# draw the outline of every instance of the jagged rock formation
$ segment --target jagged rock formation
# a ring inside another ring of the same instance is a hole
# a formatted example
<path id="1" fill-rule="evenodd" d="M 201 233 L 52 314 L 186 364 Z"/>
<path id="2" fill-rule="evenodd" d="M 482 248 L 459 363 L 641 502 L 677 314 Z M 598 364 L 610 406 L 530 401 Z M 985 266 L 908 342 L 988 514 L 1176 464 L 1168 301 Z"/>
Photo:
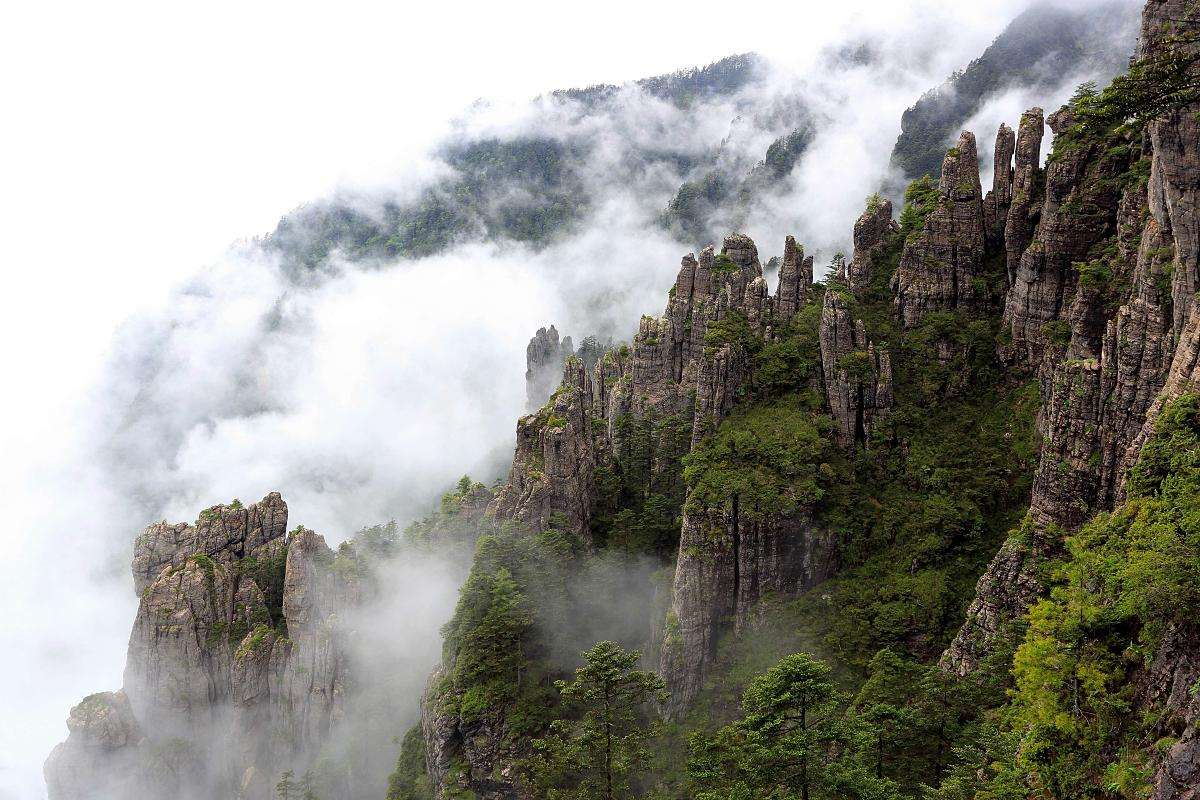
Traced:
<path id="1" fill-rule="evenodd" d="M 1021 118 L 1016 139 L 1012 187 L 1008 210 L 1002 223 L 997 221 L 1003 232 L 1003 246 L 1006 251 L 1007 284 L 1010 288 L 1015 282 L 1017 269 L 1022 255 L 1028 246 L 1040 214 L 1044 180 L 1040 164 L 1041 143 L 1044 133 L 1043 109 L 1035 107 L 1025 111 Z M 1003 169 L 998 161 L 996 169 Z"/>
<path id="2" fill-rule="evenodd" d="M 496 496 L 489 511 L 494 517 L 514 520 L 534 529 L 560 527 L 587 538 L 589 531 L 589 523 L 594 495 L 593 482 L 596 463 L 596 444 L 592 423 L 592 392 L 590 380 L 580 360 L 573 356 L 568 358 L 563 370 L 562 385 L 539 413 L 521 419 L 518 424 L 517 447 L 509 482 Z"/>
<path id="3" fill-rule="evenodd" d="M 1032 239 L 1022 251 L 1024 227 L 1031 215 L 1020 207 L 1025 173 L 1036 178 L 1036 141 L 1041 138 L 1038 108 L 1023 116 L 1017 147 L 1017 186 L 1005 233 L 1010 267 L 1016 264 L 1003 319 L 1012 341 L 1000 354 L 1019 369 L 1037 370 L 1043 387 L 1043 445 L 1031 499 L 1029 541 L 1008 543 L 981 579 L 965 625 L 943 657 L 943 665 L 961 674 L 974 669 L 1003 622 L 1018 618 L 1041 590 L 1037 566 L 1060 545 L 1061 534 L 1078 526 L 1098 510 L 1110 509 L 1123 498 L 1124 475 L 1145 442 L 1164 403 L 1195 386 L 1198 325 L 1193 319 L 1200 240 L 1196 235 L 1196 201 L 1200 180 L 1200 125 L 1188 107 L 1149 123 L 1144 137 L 1111 141 L 1088 139 L 1054 151 L 1045 175 L 1045 196 Z M 1146 5 L 1139 56 L 1151 56 L 1167 45 L 1173 22 L 1187 17 L 1182 3 L 1152 1 Z M 1050 116 L 1050 126 L 1060 137 L 1073 121 L 1066 109 Z"/>
<path id="4" fill-rule="evenodd" d="M 805 257 L 803 247 L 797 244 L 795 238 L 789 235 L 785 240 L 784 254 L 779 269 L 779 282 L 775 304 L 776 318 L 781 321 L 790 320 L 803 304 L 811 289 L 813 281 L 813 256 Z"/>
<path id="5" fill-rule="evenodd" d="M 94 797 L 89 786 L 124 787 L 115 796 L 208 798 L 216 794 L 249 800 L 271 796 L 279 773 L 310 759 L 327 740 L 342 711 L 348 673 L 337 621 L 339 612 L 359 602 L 354 571 L 336 570 L 334 555 L 321 536 L 302 528 L 286 535 L 287 507 L 278 492 L 249 507 L 217 505 L 203 512 L 195 525 L 152 523 L 136 542 L 132 573 L 141 598 L 129 644 L 123 692 L 94 695 L 72 710 L 69 739 L 50 756 L 45 767 L 51 800 Z"/>
<path id="6" fill-rule="evenodd" d="M 860 296 L 869 288 L 876 269 L 875 262 L 878 258 L 886 237 L 898 228 L 893 219 L 893 208 L 890 200 L 879 198 L 872 198 L 867 208 L 855 223 L 853 233 L 854 251 L 852 260 L 848 267 L 848 281 L 851 292 L 856 296 Z"/>
<path id="7" fill-rule="evenodd" d="M 673 602 L 667 618 L 660 670 L 672 690 L 667 712 L 678 718 L 694 700 L 710 670 L 721 631 L 730 626 L 736 634 L 749 624 L 757 601 L 771 595 L 791 596 L 829 577 L 837 568 L 837 541 L 804 513 L 765 516 L 740 506 L 736 495 L 727 507 L 686 512 L 684 519 L 672 593 Z"/>
<path id="8" fill-rule="evenodd" d="M 912 235 L 905 243 L 899 267 L 893 280 L 896 312 L 906 327 L 913 327 L 929 312 L 961 309 L 969 312 L 987 307 L 988 291 L 983 270 L 984 244 L 984 217 L 975 136 L 965 130 L 943 161 L 937 206 L 926 217 L 922 230 Z"/>
<path id="9" fill-rule="evenodd" d="M 683 258 L 663 316 L 643 318 L 631 344 L 607 351 L 590 373 L 579 358 L 567 358 L 562 383 L 544 406 L 518 423 L 516 452 L 507 484 L 498 491 L 488 512 L 494 526 L 512 522 L 532 531 L 559 529 L 595 546 L 595 514 L 607 502 L 599 476 L 640 477 L 636 492 L 684 498 L 680 461 L 690 448 L 716 429 L 735 404 L 747 378 L 749 341 L 767 341 L 813 299 L 813 262 L 791 236 L 786 240 L 777 293 L 768 295 L 755 243 L 745 235 L 726 236 L 719 254 L 711 246 Z M 740 609 L 740 626 L 757 597 L 769 592 L 795 592 L 828 575 L 837 561 L 835 542 L 802 518 L 761 518 L 752 510 L 715 510 L 684 517 L 682 540 L 703 536 L 714 526 L 726 530 L 723 561 L 681 558 L 676 574 L 673 616 L 680 629 L 664 633 L 673 647 L 663 647 L 664 667 L 685 703 L 704 674 L 710 649 L 729 609 Z M 486 798 L 517 797 L 516 776 L 502 766 L 510 762 L 502 719 L 467 724 L 443 711 L 444 699 L 433 696 L 434 678 L 423 702 L 423 727 L 429 772 L 439 786 L 452 780 L 451 764 L 465 765 L 467 787 Z M 702 594 L 689 595 L 689 587 L 702 587 Z"/>
<path id="10" fill-rule="evenodd" d="M 886 348 L 878 349 L 868 340 L 863 320 L 853 320 L 848 302 L 837 283 L 831 283 L 824 296 L 819 335 L 821 360 L 827 404 L 835 425 L 838 442 L 843 446 L 866 443 L 877 423 L 890 412 L 892 404 L 892 379 L 891 360 Z"/>
<path id="11" fill-rule="evenodd" d="M 560 342 L 558 330 L 552 325 L 548 328 L 539 328 L 528 344 L 526 354 L 527 369 L 525 374 L 527 393 L 527 408 L 531 411 L 542 406 L 558 384 L 566 359 L 575 353 L 571 337 L 565 337 Z"/>
<path id="12" fill-rule="evenodd" d="M 983 204 L 985 247 L 990 253 L 1003 248 L 1005 227 L 1013 197 L 1014 172 L 1012 162 L 1016 142 L 1014 133 L 1006 124 L 1001 123 L 996 138 L 994 149 L 993 185 L 984 198 Z"/>
<path id="13" fill-rule="evenodd" d="M 1193 689 L 1200 678 L 1200 631 L 1195 624 L 1171 625 L 1162 638 L 1150 666 L 1136 681 L 1136 693 L 1140 706 L 1156 714 L 1152 733 L 1176 739 L 1162 755 L 1153 782 L 1152 800 L 1185 800 L 1194 796 L 1200 784 L 1200 702 L 1200 696 Z"/>

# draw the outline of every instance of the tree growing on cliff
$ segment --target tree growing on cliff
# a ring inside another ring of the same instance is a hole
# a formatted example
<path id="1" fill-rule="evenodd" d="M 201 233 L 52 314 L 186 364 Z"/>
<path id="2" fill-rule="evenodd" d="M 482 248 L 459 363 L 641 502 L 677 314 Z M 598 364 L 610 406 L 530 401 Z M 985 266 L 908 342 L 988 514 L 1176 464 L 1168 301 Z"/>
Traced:
<path id="1" fill-rule="evenodd" d="M 742 698 L 743 717 L 710 736 L 694 735 L 688 771 L 699 800 L 734 798 L 770 800 L 812 800 L 816 798 L 890 798 L 896 795 L 892 782 L 876 776 L 860 755 L 875 739 L 859 720 L 844 717 L 840 709 L 842 698 L 836 690 L 827 665 L 802 652 L 788 656 L 750 683 Z"/>
<path id="2" fill-rule="evenodd" d="M 571 717 L 554 721 L 547 736 L 533 743 L 535 754 L 527 767 L 531 781 L 547 800 L 612 800 L 635 796 L 632 791 L 636 776 L 648 758 L 647 743 L 657 732 L 651 706 L 666 699 L 664 682 L 656 675 L 636 668 L 641 656 L 638 651 L 627 651 L 614 641 L 602 641 L 583 653 L 585 664 L 576 671 L 574 681 L 556 683 L 565 706 L 573 712 Z"/>

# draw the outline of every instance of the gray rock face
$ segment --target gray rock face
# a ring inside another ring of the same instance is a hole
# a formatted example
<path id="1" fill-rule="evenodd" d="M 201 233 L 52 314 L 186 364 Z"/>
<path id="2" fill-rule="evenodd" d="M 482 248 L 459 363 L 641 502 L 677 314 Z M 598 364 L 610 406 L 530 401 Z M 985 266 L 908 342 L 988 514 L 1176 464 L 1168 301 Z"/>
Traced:
<path id="1" fill-rule="evenodd" d="M 805 257 L 803 247 L 797 244 L 794 236 L 788 235 L 785 241 L 784 254 L 780 266 L 778 287 L 776 297 L 776 320 L 781 324 L 790 320 L 804 303 L 811 290 L 813 279 L 813 257 Z"/>
<path id="2" fill-rule="evenodd" d="M 862 320 L 853 320 L 847 300 L 834 283 L 825 292 L 819 334 L 821 362 L 827 403 L 836 427 L 837 440 L 841 446 L 865 445 L 877 423 L 890 413 L 893 399 L 890 355 L 885 348 L 878 349 L 868 340 Z"/>
<path id="3" fill-rule="evenodd" d="M 988 300 L 983 271 L 984 243 L 984 221 L 976 142 L 973 134 L 964 131 L 945 158 L 939 185 L 938 205 L 927 217 L 922 230 L 912 235 L 906 243 L 894 281 L 896 312 L 906 327 L 913 327 L 929 312 L 961 309 L 971 311 L 984 309 Z"/>
<path id="4" fill-rule="evenodd" d="M 626 457 L 628 430 L 649 431 L 649 462 L 638 466 L 649 476 L 647 490 L 682 497 L 679 461 L 691 445 L 713 432 L 733 407 L 747 376 L 746 337 L 770 338 L 799 312 L 812 295 L 812 260 L 790 236 L 785 245 L 776 295 L 768 295 L 756 244 L 747 236 L 726 236 L 719 254 L 712 246 L 683 258 L 663 316 L 642 318 L 630 346 L 608 350 L 590 373 L 578 359 L 567 359 L 561 384 L 544 406 L 518 423 L 516 452 L 507 484 L 501 488 L 487 511 L 493 525 L 513 521 L 533 531 L 559 526 L 591 542 L 590 520 L 598 503 L 596 473 L 602 467 L 610 471 Z M 739 522 L 739 558 L 720 560 L 720 580 L 739 585 L 739 592 L 706 605 L 681 600 L 677 616 L 689 630 L 713 636 L 726 601 L 746 612 L 759 594 L 774 590 L 794 592 L 808 581 L 823 578 L 832 563 L 830 538 L 801 520 L 745 521 Z M 426 690 L 422 724 L 430 773 L 442 798 L 459 788 L 489 799 L 519 797 L 512 761 L 516 758 L 502 723 L 473 721 L 469 724 L 442 716 L 439 704 Z M 671 668 L 685 699 L 708 664 L 686 660 Z M 681 559 L 676 586 L 697 586 L 693 568 L 709 569 L 701 559 Z M 684 537 L 696 527 L 698 520 L 684 523 Z"/>
<path id="5" fill-rule="evenodd" d="M 1002 123 L 998 130 L 994 150 L 993 186 L 984 198 L 983 205 L 985 244 L 986 250 L 990 253 L 1004 249 L 1006 223 L 1013 196 L 1013 187 L 1014 175 L 1012 163 L 1016 139 L 1012 129 Z"/>
<path id="6" fill-rule="evenodd" d="M 279 493 L 271 493 L 261 501 L 248 507 L 218 505 L 204 511 L 195 525 L 183 523 L 171 524 L 164 521 L 151 525 L 136 540 L 132 567 L 136 592 L 140 595 L 166 566 L 180 567 L 189 556 L 204 555 L 225 564 L 252 554 L 260 547 L 285 535 L 288 510 Z"/>
<path id="7" fill-rule="evenodd" d="M 751 612 L 758 600 L 769 594 L 790 596 L 831 576 L 837 567 L 837 546 L 834 535 L 814 524 L 807 514 L 759 516 L 739 506 L 736 496 L 726 508 L 685 513 L 673 589 L 673 600 L 664 635 L 660 671 L 672 691 L 667 714 L 678 719 L 695 698 L 711 668 L 721 631 L 730 628 L 737 634 L 751 621 Z"/>
<path id="8" fill-rule="evenodd" d="M 594 475 L 596 463 L 597 431 L 592 424 L 593 400 L 590 380 L 580 360 L 572 355 L 564 366 L 562 385 L 539 412 L 521 419 L 518 425 L 516 451 L 508 482 L 497 494 L 488 512 L 495 518 L 515 520 L 534 530 L 559 527 L 588 539 L 590 535 L 589 524 L 594 496 Z"/>
<path id="9" fill-rule="evenodd" d="M 1004 247 L 1006 251 L 1007 283 L 1011 290 L 1020 260 L 1031 239 L 1040 214 L 1043 191 L 1040 185 L 1042 176 L 1040 165 L 1041 144 L 1044 134 L 1044 115 L 1041 108 L 1035 107 L 1025 111 L 1020 120 L 1015 147 L 1015 164 L 1009 209 L 1003 224 Z"/>
<path id="10" fill-rule="evenodd" d="M 574 354 L 572 339 L 568 336 L 560 341 L 557 329 L 552 325 L 548 328 L 540 328 L 531 339 L 527 347 L 527 369 L 525 374 L 527 393 L 527 410 L 533 411 L 542 406 L 557 386 L 562 372 L 562 368 L 567 358 Z"/>
<path id="11" fill-rule="evenodd" d="M 871 203 L 855 223 L 853 232 L 854 250 L 853 257 L 848 267 L 848 281 L 851 292 L 856 296 L 860 296 L 869 288 L 876 269 L 875 263 L 884 244 L 885 238 L 898 228 L 892 218 L 893 208 L 890 200 L 880 199 Z"/>
<path id="12" fill-rule="evenodd" d="M 1172 625 L 1163 636 L 1152 663 L 1136 682 L 1136 701 L 1140 707 L 1153 714 L 1157 721 L 1151 734 L 1159 737 L 1171 736 L 1178 740 L 1160 757 L 1153 781 L 1152 800 L 1193 800 L 1200 785 L 1200 703 L 1200 698 L 1192 689 L 1200 678 L 1200 630 L 1194 625 Z"/>
<path id="13" fill-rule="evenodd" d="M 357 583 L 333 569 L 334 555 L 320 536 L 302 528 L 286 536 L 287 507 L 277 492 L 250 506 L 215 506 L 203 512 L 195 525 L 154 523 L 137 540 L 132 572 L 142 595 L 129 643 L 123 693 L 94 695 L 72 711 L 70 738 L 53 752 L 45 767 L 52 800 L 97 797 L 84 788 L 97 785 L 126 787 L 114 797 L 208 797 L 219 795 L 255 800 L 270 797 L 280 772 L 310 758 L 328 738 L 341 713 L 347 677 L 338 613 L 359 602 Z M 277 582 L 283 603 L 272 609 L 264 590 Z"/>
<path id="14" fill-rule="evenodd" d="M 1097 511 L 1109 509 L 1124 498 L 1124 476 L 1139 454 L 1164 404 L 1196 386 L 1200 375 L 1200 321 L 1194 312 L 1198 254 L 1196 201 L 1200 185 L 1200 130 L 1192 107 L 1151 122 L 1147 137 L 1115 147 L 1096 142 L 1058 153 L 1047 168 L 1045 199 L 1032 240 L 1023 251 L 1020 227 L 1029 217 L 1019 210 L 1025 145 L 1041 137 L 1033 110 L 1023 118 L 1017 145 L 1016 187 L 1006 230 L 1009 264 L 1017 267 L 1004 312 L 1013 345 L 1001 354 L 1011 362 L 1038 371 L 1043 388 L 1042 449 L 1031 498 L 1030 519 L 1036 548 L 1017 566 L 1010 545 L 1000 552 L 981 581 L 966 622 L 942 662 L 960 673 L 974 669 L 1002 620 L 1020 616 L 1042 589 L 1036 578 L 1039 561 L 1060 546 L 1056 532 L 1073 530 Z M 1153 55 L 1177 20 L 1188 16 L 1183 2 L 1148 2 L 1143 18 L 1142 53 Z M 1195 743 L 1183 743 L 1157 776 L 1160 797 L 1179 797 L 1177 780 L 1196 771 Z M 1131 165 L 1148 156 L 1150 177 L 1146 186 L 1117 179 Z M 1101 281 L 1092 272 L 1083 280 L 1079 268 L 1103 244 Z M 1072 121 L 1065 110 L 1050 116 L 1051 128 L 1060 133 Z"/>

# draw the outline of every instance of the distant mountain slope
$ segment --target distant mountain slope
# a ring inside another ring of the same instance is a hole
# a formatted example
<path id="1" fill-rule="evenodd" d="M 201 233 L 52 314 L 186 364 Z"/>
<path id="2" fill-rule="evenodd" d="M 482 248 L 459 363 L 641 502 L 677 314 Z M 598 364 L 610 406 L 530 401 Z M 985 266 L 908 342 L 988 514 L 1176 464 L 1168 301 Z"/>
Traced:
<path id="1" fill-rule="evenodd" d="M 428 256 L 469 241 L 514 242 L 541 248 L 577 230 L 614 191 L 624 192 L 644 226 L 660 226 L 682 245 L 698 248 L 743 225 L 755 206 L 778 196 L 815 137 L 838 121 L 807 106 L 805 80 L 781 79 L 763 57 L 749 53 L 619 86 L 610 84 L 555 91 L 534 101 L 523 127 L 492 129 L 469 114 L 455 135 L 431 154 L 445 174 L 406 200 L 334 196 L 301 207 L 284 216 L 265 242 L 294 277 L 324 268 L 335 253 L 345 261 L 367 264 Z M 968 67 L 919 99 L 904 115 L 892 162 L 909 175 L 936 174 L 948 140 L 994 93 L 1016 85 L 1043 92 L 1074 73 L 1108 78 L 1118 70 L 1131 39 L 1129 2 L 1111 2 L 1099 14 L 1040 7 L 1024 12 Z M 876 57 L 868 43 L 851 43 L 830 51 L 821 69 L 835 76 L 868 66 Z M 1121 47 L 1108 47 L 1121 31 L 1126 33 Z"/>
<path id="2" fill-rule="evenodd" d="M 1016 17 L 983 53 L 962 70 L 952 75 L 940 86 L 926 92 L 901 118 L 901 131 L 892 154 L 892 162 L 909 180 L 925 174 L 938 177 L 944 152 L 963 125 L 995 94 L 1018 84 L 1043 93 L 1051 90 L 1071 74 L 1098 74 L 1108 79 L 1124 68 L 1128 53 L 1126 46 L 1112 47 L 1114 40 L 1131 41 L 1137 9 L 1126 2 L 1111 2 L 1086 9 L 1066 9 L 1049 5 L 1035 5 Z"/>

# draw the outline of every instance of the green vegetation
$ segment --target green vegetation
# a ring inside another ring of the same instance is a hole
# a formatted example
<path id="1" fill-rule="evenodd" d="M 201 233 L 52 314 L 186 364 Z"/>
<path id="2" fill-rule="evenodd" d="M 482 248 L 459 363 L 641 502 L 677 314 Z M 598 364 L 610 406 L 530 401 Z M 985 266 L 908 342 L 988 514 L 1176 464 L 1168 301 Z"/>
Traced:
<path id="1" fill-rule="evenodd" d="M 386 800 L 432 800 L 432 791 L 426 769 L 426 749 L 420 726 L 415 724 L 403 737 L 396 768 L 389 779 Z"/>
<path id="2" fill-rule="evenodd" d="M 737 411 L 724 421 L 713 436 L 702 441 L 684 460 L 684 475 L 689 487 L 687 506 L 690 510 L 722 508 L 736 497 L 743 514 L 751 515 L 790 513 L 817 503 L 824 494 L 820 479 L 823 474 L 831 474 L 831 468 L 824 462 L 832 456 L 831 421 L 814 413 L 820 406 L 819 398 L 793 395 L 767 404 L 759 404 Z"/>
<path id="3" fill-rule="evenodd" d="M 829 667 L 804 653 L 789 655 L 749 684 L 741 701 L 742 717 L 711 735 L 697 734 L 692 739 L 688 772 L 698 800 L 723 800 L 727 798 L 775 800 L 822 798 L 883 800 L 895 796 L 894 784 L 869 767 L 865 756 L 875 733 L 865 719 L 841 713 L 842 700 L 831 679 Z"/>
<path id="4" fill-rule="evenodd" d="M 640 652 L 628 652 L 614 641 L 601 641 L 583 653 L 584 664 L 576 670 L 573 681 L 556 681 L 566 715 L 552 723 L 546 736 L 533 742 L 534 754 L 527 765 L 531 783 L 546 800 L 613 800 L 639 796 L 639 773 L 651 756 L 646 745 L 655 733 L 653 703 L 666 701 L 665 684 L 657 675 L 636 668 L 641 656 Z"/>
<path id="5" fill-rule="evenodd" d="M 899 220 L 901 232 L 906 238 L 922 230 L 925 220 L 932 211 L 936 209 L 939 201 L 939 190 L 937 184 L 927 172 L 922 177 L 911 182 L 906 189 L 904 198 L 905 202 Z"/>
<path id="6" fill-rule="evenodd" d="M 1108 63 L 1114 73 L 1123 66 L 1124 54 L 1117 54 L 1110 44 L 1125 21 L 1120 14 L 1097 14 L 1039 3 L 1018 16 L 984 52 L 964 69 L 953 74 L 942 86 L 930 90 L 902 115 L 901 132 L 892 153 L 892 162 L 909 179 L 928 173 L 937 178 L 946 149 L 960 129 L 982 106 L 987 98 L 1012 86 L 1048 91 L 1056 86 L 1062 75 L 1073 74 L 1083 62 Z"/>
<path id="7" fill-rule="evenodd" d="M 1100 514 L 1067 541 L 1067 552 L 1055 571 L 1051 595 L 1031 609 L 1028 632 L 1013 661 L 1017 688 L 1006 711 L 1006 725 L 1020 740 L 1015 752 L 991 781 L 1012 784 L 1053 797 L 1145 797 L 1158 740 L 1176 730 L 1169 724 L 1154 724 L 1162 711 L 1139 693 L 1133 675 L 1151 663 L 1164 636 L 1175 626 L 1192 624 L 1191 611 L 1200 600 L 1200 579 L 1194 566 L 1200 562 L 1200 395 L 1184 395 L 1164 409 L 1137 465 L 1130 471 L 1127 502 L 1110 514 Z"/>
<path id="8" fill-rule="evenodd" d="M 321 268 L 335 251 L 353 261 L 430 256 L 458 240 L 483 232 L 483 236 L 542 245 L 568 229 L 586 208 L 587 193 L 573 167 L 580 155 L 571 146 L 550 138 L 522 137 L 511 139 L 484 139 L 446 147 L 439 155 L 455 176 L 427 190 L 407 205 L 387 202 L 377 215 L 364 213 L 349 203 L 334 202 L 303 207 L 282 218 L 267 245 L 282 256 L 287 267 L 296 272 Z"/>

